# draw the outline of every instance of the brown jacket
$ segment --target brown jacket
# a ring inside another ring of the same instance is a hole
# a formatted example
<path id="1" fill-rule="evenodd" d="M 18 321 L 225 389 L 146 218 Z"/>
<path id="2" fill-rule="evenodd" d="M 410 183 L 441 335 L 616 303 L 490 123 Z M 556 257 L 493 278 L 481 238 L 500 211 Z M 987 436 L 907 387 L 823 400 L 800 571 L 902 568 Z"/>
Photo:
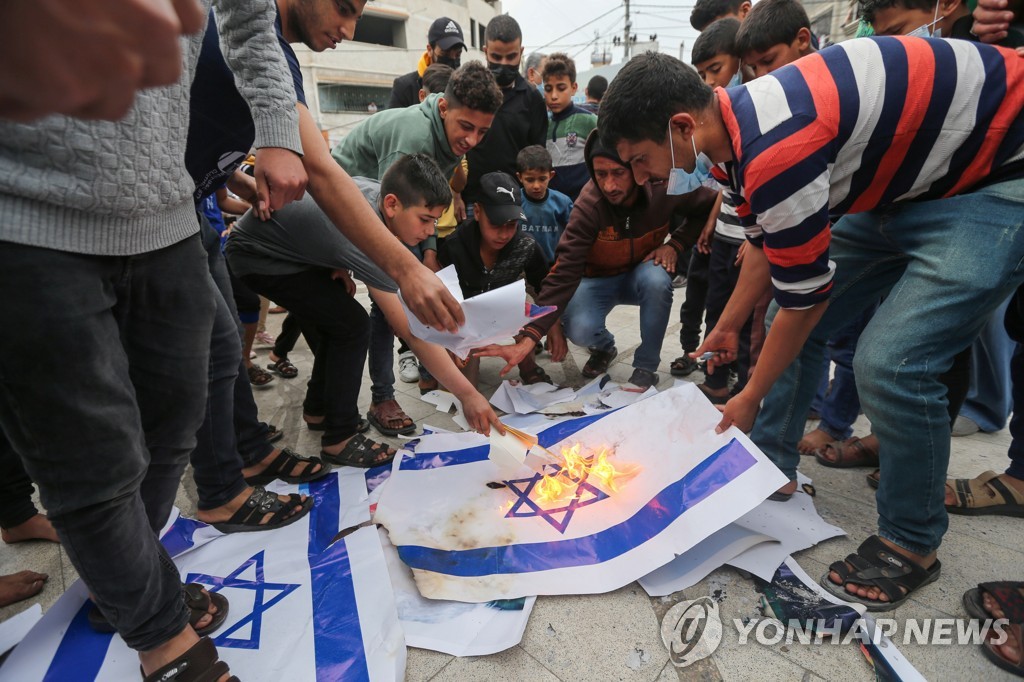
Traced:
<path id="1" fill-rule="evenodd" d="M 633 269 L 651 252 L 667 242 L 680 254 L 695 242 L 705 224 L 717 196 L 714 191 L 702 188 L 687 195 L 667 196 L 664 182 L 656 185 L 648 183 L 641 187 L 635 203 L 630 208 L 614 206 L 606 200 L 592 178 L 583 188 L 573 208 L 569 222 L 556 248 L 555 261 L 538 294 L 537 303 L 544 306 L 555 305 L 562 312 L 573 296 L 582 277 L 600 277 L 616 275 Z M 558 315 L 548 315 L 525 327 L 523 332 L 538 341 L 557 319 Z M 597 131 L 587 143 L 587 163 L 591 165 L 591 148 Z M 669 233 L 672 224 L 677 227 Z"/>

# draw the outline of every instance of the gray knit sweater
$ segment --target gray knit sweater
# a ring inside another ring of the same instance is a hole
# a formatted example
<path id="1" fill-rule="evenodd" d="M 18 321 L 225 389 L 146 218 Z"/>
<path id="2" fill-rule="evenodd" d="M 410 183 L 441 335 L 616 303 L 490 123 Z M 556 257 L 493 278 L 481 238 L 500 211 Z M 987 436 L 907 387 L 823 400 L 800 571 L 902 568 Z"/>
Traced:
<path id="1" fill-rule="evenodd" d="M 31 124 L 0 123 L 0 240 L 62 251 L 98 255 L 133 255 L 163 248 L 194 234 L 198 228 L 192 195 L 195 186 L 185 168 L 184 157 L 188 128 L 190 87 L 202 41 L 202 34 L 182 37 L 183 72 L 178 84 L 139 92 L 131 112 L 119 122 L 90 122 L 54 115 Z M 301 153 L 293 81 L 274 32 L 275 0 L 201 0 L 207 12 L 214 3 L 222 51 L 234 74 L 238 89 L 249 104 L 256 127 L 256 147 L 282 147 Z"/>

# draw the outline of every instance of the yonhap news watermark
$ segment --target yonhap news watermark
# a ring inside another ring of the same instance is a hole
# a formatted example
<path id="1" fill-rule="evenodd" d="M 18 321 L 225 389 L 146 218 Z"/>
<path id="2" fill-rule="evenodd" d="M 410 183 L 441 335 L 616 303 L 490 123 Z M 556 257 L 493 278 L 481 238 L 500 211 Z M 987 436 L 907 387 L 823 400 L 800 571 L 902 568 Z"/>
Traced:
<path id="1" fill-rule="evenodd" d="M 1004 644 L 1008 639 L 1008 619 L 932 618 L 921 619 L 859 618 L 852 620 L 844 618 L 792 619 L 786 623 L 770 616 L 745 619 L 732 619 L 731 625 L 738 635 L 738 645 L 746 645 L 752 642 L 767 646 L 872 644 L 877 646 L 886 638 L 897 644 L 957 645 Z M 717 604 L 710 596 L 676 603 L 662 618 L 661 633 L 673 664 L 678 667 L 684 667 L 710 656 L 722 642 L 724 627 Z"/>

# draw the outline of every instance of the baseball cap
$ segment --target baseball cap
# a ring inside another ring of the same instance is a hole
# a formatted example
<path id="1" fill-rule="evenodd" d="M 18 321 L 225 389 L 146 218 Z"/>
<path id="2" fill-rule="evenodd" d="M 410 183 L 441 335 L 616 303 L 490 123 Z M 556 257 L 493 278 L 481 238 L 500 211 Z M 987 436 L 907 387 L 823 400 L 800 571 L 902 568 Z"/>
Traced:
<path id="1" fill-rule="evenodd" d="M 492 172 L 484 175 L 480 178 L 481 196 L 479 202 L 486 213 L 489 220 L 496 225 L 501 225 L 514 220 L 527 220 L 522 210 L 522 202 L 520 189 L 518 183 L 508 174 L 501 172 Z"/>
<path id="2" fill-rule="evenodd" d="M 443 50 L 447 50 L 457 45 L 461 45 L 465 48 L 465 43 L 462 30 L 458 23 L 447 17 L 442 17 L 435 20 L 432 24 L 428 32 L 428 44 L 437 46 Z"/>

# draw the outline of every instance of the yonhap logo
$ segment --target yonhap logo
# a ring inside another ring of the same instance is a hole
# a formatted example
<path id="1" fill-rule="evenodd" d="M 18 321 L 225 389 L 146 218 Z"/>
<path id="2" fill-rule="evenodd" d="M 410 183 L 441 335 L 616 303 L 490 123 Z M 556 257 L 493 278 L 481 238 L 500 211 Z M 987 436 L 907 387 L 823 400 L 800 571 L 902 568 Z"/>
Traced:
<path id="1" fill-rule="evenodd" d="M 672 664 L 681 668 L 708 657 L 718 648 L 722 640 L 723 630 L 717 603 L 709 597 L 702 597 L 695 600 L 683 601 L 673 606 L 662 619 L 661 628 L 661 636 L 669 652 Z"/>

